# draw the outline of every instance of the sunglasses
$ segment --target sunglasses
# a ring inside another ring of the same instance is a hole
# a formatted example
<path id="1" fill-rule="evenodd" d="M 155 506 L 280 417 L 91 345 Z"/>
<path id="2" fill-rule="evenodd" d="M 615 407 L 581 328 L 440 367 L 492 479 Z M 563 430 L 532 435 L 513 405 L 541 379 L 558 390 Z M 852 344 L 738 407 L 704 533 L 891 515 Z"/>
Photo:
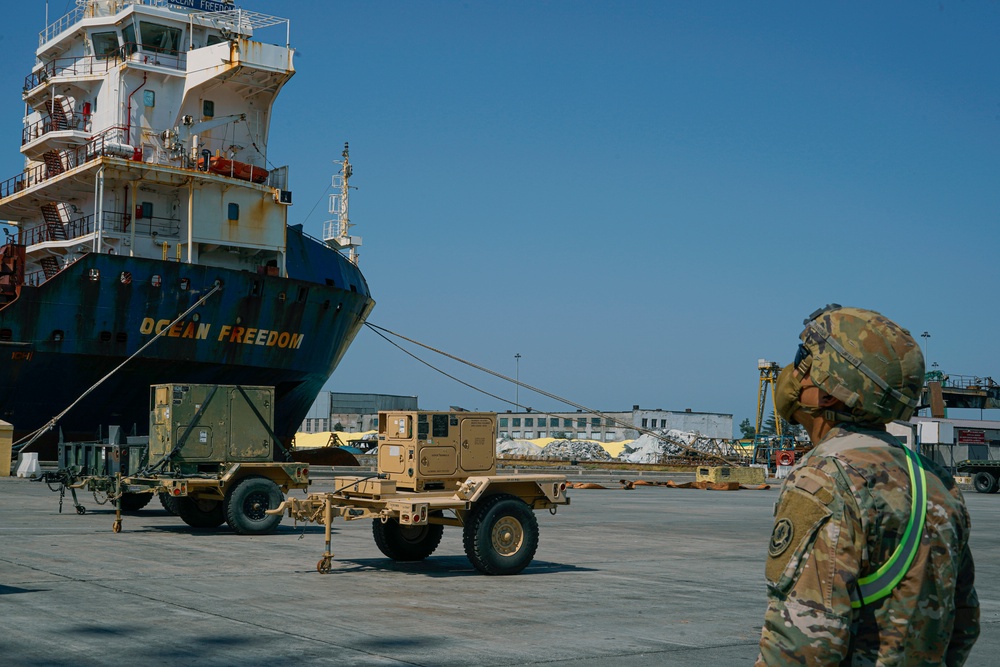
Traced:
<path id="1" fill-rule="evenodd" d="M 799 344 L 798 349 L 793 362 L 793 368 L 798 368 L 802 362 L 811 356 L 810 350 L 803 344 Z"/>

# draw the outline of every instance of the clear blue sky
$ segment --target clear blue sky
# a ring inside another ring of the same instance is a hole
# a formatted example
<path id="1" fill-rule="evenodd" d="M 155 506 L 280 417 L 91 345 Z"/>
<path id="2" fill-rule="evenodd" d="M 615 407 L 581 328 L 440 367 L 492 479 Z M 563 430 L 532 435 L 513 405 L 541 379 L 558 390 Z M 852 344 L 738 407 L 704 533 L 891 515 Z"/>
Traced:
<path id="1" fill-rule="evenodd" d="M 1000 5 L 996 2 L 380 2 L 292 0 L 281 4 L 247 0 L 242 7 L 289 18 L 298 71 L 278 99 L 268 154 L 274 164 L 290 164 L 295 203 L 289 216 L 320 236 L 334 160 L 349 140 L 355 172 L 350 216 L 363 240 L 361 264 L 377 303 L 371 321 L 512 376 L 519 352 L 521 380 L 596 409 L 656 408 L 734 413 L 734 423 L 755 414 L 758 357 L 788 363 L 805 315 L 830 301 L 880 310 L 917 334 L 930 331 L 929 355 L 946 373 L 1000 376 L 997 344 L 1000 89 Z M 499 410 L 512 407 L 438 376 L 364 330 L 327 387 L 331 390 L 419 395 L 421 407 Z M 0 42 L 10 61 L 0 79 L 6 140 L 0 162 L 11 176 L 19 170 L 20 89 L 44 15 L 42 3 L 32 3 L 3 27 Z M 512 400 L 514 387 L 447 362 L 448 371 Z M 521 403 L 543 410 L 564 407 L 521 389 Z M 50 15 L 61 16 L 63 3 L 53 2 Z"/>

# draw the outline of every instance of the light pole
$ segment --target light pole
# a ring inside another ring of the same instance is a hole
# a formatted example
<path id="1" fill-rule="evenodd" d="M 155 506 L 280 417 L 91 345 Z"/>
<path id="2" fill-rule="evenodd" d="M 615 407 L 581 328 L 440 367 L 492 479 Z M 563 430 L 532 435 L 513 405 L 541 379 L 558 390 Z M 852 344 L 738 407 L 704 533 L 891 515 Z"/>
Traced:
<path id="1" fill-rule="evenodd" d="M 928 354 L 927 350 L 928 346 L 928 340 L 931 336 L 928 331 L 924 331 L 920 336 L 924 339 L 924 354 L 925 364 L 928 359 Z"/>
<path id="2" fill-rule="evenodd" d="M 519 361 L 521 356 L 518 352 L 514 355 L 516 367 L 515 372 L 515 408 L 518 409 L 520 408 L 519 403 Z"/>

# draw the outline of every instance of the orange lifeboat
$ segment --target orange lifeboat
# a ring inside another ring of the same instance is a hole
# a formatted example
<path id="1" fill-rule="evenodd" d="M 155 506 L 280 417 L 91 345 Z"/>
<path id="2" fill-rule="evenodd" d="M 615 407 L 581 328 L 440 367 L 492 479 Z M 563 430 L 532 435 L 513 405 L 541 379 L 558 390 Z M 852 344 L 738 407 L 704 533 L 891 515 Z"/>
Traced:
<path id="1" fill-rule="evenodd" d="M 222 157 L 216 157 L 212 156 L 209 161 L 209 165 L 207 171 L 220 175 L 227 176 L 256 183 L 263 183 L 267 178 L 269 174 L 268 170 L 256 166 Z M 205 158 L 203 157 L 198 160 L 199 169 L 205 170 Z"/>

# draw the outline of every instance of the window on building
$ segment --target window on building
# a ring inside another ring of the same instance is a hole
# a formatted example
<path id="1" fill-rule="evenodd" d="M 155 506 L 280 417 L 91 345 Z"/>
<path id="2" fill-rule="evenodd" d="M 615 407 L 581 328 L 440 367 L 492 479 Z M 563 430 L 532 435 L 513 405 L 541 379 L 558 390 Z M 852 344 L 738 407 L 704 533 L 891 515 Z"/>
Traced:
<path id="1" fill-rule="evenodd" d="M 538 437 L 540 438 L 544 438 L 548 437 L 546 431 L 539 431 L 539 433 Z"/>
<path id="2" fill-rule="evenodd" d="M 501 438 L 506 438 L 510 437 L 507 431 L 501 431 L 499 435 L 500 435 Z"/>
<path id="3" fill-rule="evenodd" d="M 508 425 L 508 418 L 504 417 L 503 417 L 499 419 L 499 426 L 502 427 L 507 427 Z"/>
<path id="4" fill-rule="evenodd" d="M 546 422 L 546 418 L 538 418 L 538 426 L 540 427 L 544 427 L 547 425 Z"/>
<path id="5" fill-rule="evenodd" d="M 525 418 L 524 423 L 525 427 L 530 427 L 534 425 L 534 418 Z"/>
<path id="6" fill-rule="evenodd" d="M 125 51 L 130 55 L 136 53 L 138 48 L 135 33 L 135 27 L 131 22 L 126 24 L 122 28 L 122 33 L 125 45 Z"/>
<path id="7" fill-rule="evenodd" d="M 95 56 L 100 58 L 112 56 L 116 54 L 119 46 L 117 33 L 113 31 L 109 32 L 94 33 L 91 37 Z"/>
<path id="8" fill-rule="evenodd" d="M 666 428 L 667 426 L 667 420 L 665 419 L 661 419 L 660 422 L 660 427 L 662 428 Z"/>
<path id="9" fill-rule="evenodd" d="M 568 428 L 572 427 L 573 423 L 572 424 L 572 419 L 566 418 L 563 421 L 563 427 Z"/>
<path id="10" fill-rule="evenodd" d="M 578 418 L 577 421 L 577 427 L 580 428 L 585 428 L 586 426 L 586 418 Z"/>
<path id="11" fill-rule="evenodd" d="M 591 423 L 592 427 L 599 427 L 601 422 L 600 418 L 596 417 L 592 417 L 594 418 L 591 418 Z"/>
<path id="12" fill-rule="evenodd" d="M 519 431 L 514 431 L 513 434 L 513 438 L 516 439 L 520 439 L 521 437 L 521 432 Z"/>
<path id="13" fill-rule="evenodd" d="M 525 439 L 533 439 L 534 437 L 534 432 L 532 431 L 526 431 L 525 434 Z"/>
<path id="14" fill-rule="evenodd" d="M 520 427 L 521 425 L 521 418 L 513 418 L 513 426 L 516 427 Z"/>
<path id="15" fill-rule="evenodd" d="M 142 42 L 144 48 L 150 49 L 155 51 L 172 55 L 176 55 L 179 49 L 181 30 L 178 28 L 161 25 L 144 21 L 140 21 L 140 34 Z"/>
<path id="16" fill-rule="evenodd" d="M 605 421 L 605 425 L 608 427 L 612 427 L 615 425 L 614 420 L 615 419 L 608 417 Z"/>
<path id="17" fill-rule="evenodd" d="M 648 422 L 647 418 L 643 418 L 641 421 L 641 426 L 642 428 L 646 428 L 647 426 L 647 422 Z"/>

